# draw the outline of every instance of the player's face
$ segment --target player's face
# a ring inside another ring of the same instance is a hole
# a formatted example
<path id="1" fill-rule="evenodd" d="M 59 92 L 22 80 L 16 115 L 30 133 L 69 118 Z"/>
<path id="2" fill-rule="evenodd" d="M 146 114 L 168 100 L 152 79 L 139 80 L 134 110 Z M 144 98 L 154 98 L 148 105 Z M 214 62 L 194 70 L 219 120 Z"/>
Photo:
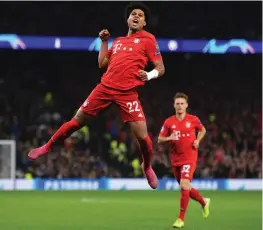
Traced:
<path id="1" fill-rule="evenodd" d="M 185 113 L 188 106 L 188 105 L 187 101 L 183 98 L 176 98 L 174 102 L 174 107 L 177 114 L 181 114 Z"/>
<path id="2" fill-rule="evenodd" d="M 145 16 L 143 11 L 139 9 L 134 9 L 131 13 L 127 21 L 128 23 L 128 27 L 133 31 L 138 31 L 142 30 L 144 26 L 146 26 Z"/>

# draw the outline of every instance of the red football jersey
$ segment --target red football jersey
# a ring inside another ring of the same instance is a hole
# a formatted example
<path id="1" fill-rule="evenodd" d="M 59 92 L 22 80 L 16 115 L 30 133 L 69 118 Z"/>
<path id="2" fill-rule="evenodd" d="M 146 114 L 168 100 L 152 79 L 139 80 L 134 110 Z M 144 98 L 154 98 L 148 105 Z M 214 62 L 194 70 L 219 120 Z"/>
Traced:
<path id="1" fill-rule="evenodd" d="M 154 36 L 146 31 L 142 30 L 128 37 L 120 37 L 115 40 L 112 45 L 107 54 L 108 59 L 109 57 L 109 62 L 107 70 L 102 78 L 102 84 L 108 87 L 116 89 L 124 90 L 128 90 L 144 84 L 144 83 L 139 77 L 139 70 L 143 70 L 149 61 L 153 62 L 157 60 L 161 60 L 162 58 L 157 42 Z"/>
<path id="2" fill-rule="evenodd" d="M 193 144 L 196 139 L 196 130 L 200 131 L 203 126 L 198 117 L 194 116 L 195 115 L 186 114 L 185 118 L 181 121 L 174 115 L 165 120 L 164 124 L 161 130 L 159 135 L 162 137 L 168 137 L 174 132 L 176 133 L 177 139 L 173 141 L 170 141 L 170 155 L 172 166 L 179 166 L 185 164 L 191 164 L 196 163 L 197 159 L 198 152 L 193 146 Z"/>

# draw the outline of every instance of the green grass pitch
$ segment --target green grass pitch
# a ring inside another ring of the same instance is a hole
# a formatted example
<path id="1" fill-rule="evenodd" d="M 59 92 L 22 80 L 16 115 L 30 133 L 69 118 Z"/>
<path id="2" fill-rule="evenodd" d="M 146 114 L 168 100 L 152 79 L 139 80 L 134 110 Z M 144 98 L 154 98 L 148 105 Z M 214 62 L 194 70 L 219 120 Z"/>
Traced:
<path id="1" fill-rule="evenodd" d="M 44 192 L 40 191 L 24 192 L 14 192 L 2 191 L 0 194 L 0 230 L 170 230 L 172 225 L 176 218 L 179 208 L 179 191 L 52 191 Z M 203 191 L 203 195 L 211 198 L 211 213 L 208 219 L 203 219 L 200 206 L 195 201 L 190 201 L 187 215 L 185 221 L 185 230 L 262 230 L 262 201 L 261 192 L 255 192 L 237 191 L 239 192 Z"/>

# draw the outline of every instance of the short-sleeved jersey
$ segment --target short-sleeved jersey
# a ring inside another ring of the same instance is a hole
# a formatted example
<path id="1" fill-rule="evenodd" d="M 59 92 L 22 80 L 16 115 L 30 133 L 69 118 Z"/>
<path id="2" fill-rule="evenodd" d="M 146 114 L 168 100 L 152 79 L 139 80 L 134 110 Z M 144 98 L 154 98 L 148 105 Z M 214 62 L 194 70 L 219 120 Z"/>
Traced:
<path id="1" fill-rule="evenodd" d="M 169 137 L 174 131 L 176 135 L 176 140 L 170 141 L 170 157 L 172 166 L 179 166 L 185 164 L 195 164 L 197 160 L 198 151 L 193 147 L 193 144 L 196 139 L 196 131 L 202 131 L 203 126 L 198 117 L 194 116 L 195 115 L 186 114 L 185 118 L 181 121 L 174 115 L 165 120 L 161 130 L 159 136 L 164 137 Z"/>
<path id="2" fill-rule="evenodd" d="M 154 62 L 162 59 L 162 57 L 156 40 L 154 36 L 146 31 L 142 30 L 130 36 L 124 37 L 120 37 L 114 40 L 112 45 L 107 54 L 108 59 L 109 57 L 109 62 L 107 70 L 102 78 L 102 84 L 106 86 L 114 89 L 127 90 L 135 88 L 140 85 L 144 85 L 144 83 L 139 77 L 139 70 L 143 70 L 149 62 Z"/>

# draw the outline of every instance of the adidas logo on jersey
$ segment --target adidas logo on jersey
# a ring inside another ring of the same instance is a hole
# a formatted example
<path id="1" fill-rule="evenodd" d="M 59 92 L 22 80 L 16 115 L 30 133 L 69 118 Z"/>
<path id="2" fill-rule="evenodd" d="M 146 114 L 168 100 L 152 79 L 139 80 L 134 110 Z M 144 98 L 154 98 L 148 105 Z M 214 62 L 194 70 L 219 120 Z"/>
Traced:
<path id="1" fill-rule="evenodd" d="M 138 117 L 143 117 L 142 113 L 139 113 Z"/>
<path id="2" fill-rule="evenodd" d="M 172 127 L 173 129 L 177 127 L 175 126 L 174 124 Z"/>

